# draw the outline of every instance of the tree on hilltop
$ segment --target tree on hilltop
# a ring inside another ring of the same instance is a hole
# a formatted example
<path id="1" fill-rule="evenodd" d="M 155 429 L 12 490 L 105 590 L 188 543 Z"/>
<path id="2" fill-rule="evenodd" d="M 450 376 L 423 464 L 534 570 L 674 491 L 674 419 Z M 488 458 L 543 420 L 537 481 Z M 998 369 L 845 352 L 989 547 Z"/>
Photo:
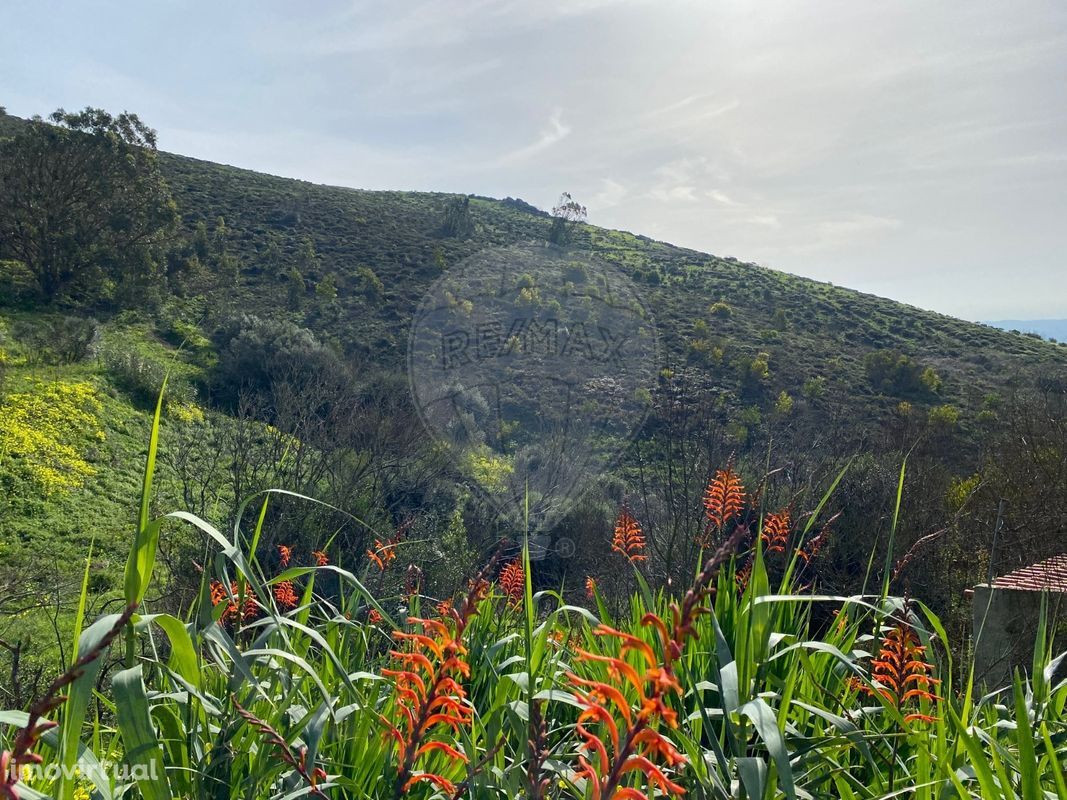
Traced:
<path id="1" fill-rule="evenodd" d="M 574 200 L 569 192 L 563 192 L 557 204 L 552 210 L 553 221 L 549 233 L 548 239 L 551 244 L 562 245 L 569 243 L 574 230 L 578 225 L 587 219 L 587 208 Z"/>
<path id="2" fill-rule="evenodd" d="M 131 112 L 115 116 L 99 109 L 88 108 L 75 114 L 59 109 L 46 119 L 34 118 L 11 138 L 0 140 L 0 258 L 20 261 L 35 278 L 41 298 L 50 302 L 63 298 L 89 302 L 146 284 L 160 275 L 167 247 L 178 220 L 176 206 L 157 166 L 156 133 Z"/>

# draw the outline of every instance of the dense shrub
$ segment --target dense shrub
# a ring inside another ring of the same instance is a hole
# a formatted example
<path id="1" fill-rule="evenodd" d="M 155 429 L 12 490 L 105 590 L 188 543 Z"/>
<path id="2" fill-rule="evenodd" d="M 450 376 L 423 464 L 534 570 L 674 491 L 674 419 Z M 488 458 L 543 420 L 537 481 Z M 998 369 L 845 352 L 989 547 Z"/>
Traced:
<path id="1" fill-rule="evenodd" d="M 228 321 L 217 331 L 214 338 L 219 350 L 219 360 L 210 377 L 210 386 L 214 399 L 226 406 L 235 407 L 242 391 L 266 396 L 275 384 L 283 381 L 298 388 L 324 383 L 333 384 L 347 381 L 347 369 L 333 350 L 319 341 L 311 331 L 284 320 L 266 319 L 249 314 L 243 314 Z"/>
<path id="2" fill-rule="evenodd" d="M 870 353 L 865 357 L 864 365 L 868 381 L 875 390 L 888 394 L 901 396 L 933 394 L 941 388 L 941 381 L 934 369 L 917 364 L 912 358 L 895 350 L 879 350 Z"/>
<path id="3" fill-rule="evenodd" d="M 98 347 L 100 339 L 99 325 L 94 319 L 85 317 L 64 316 L 30 321 L 20 321 L 13 326 L 12 334 L 21 344 L 28 363 L 57 365 L 75 363 L 94 355 Z"/>
<path id="4" fill-rule="evenodd" d="M 385 288 L 382 282 L 372 269 L 366 266 L 357 268 L 356 273 L 357 283 L 359 290 L 368 301 L 375 303 L 380 302 L 384 296 Z"/>
<path id="5" fill-rule="evenodd" d="M 710 305 L 708 310 L 711 315 L 721 319 L 729 318 L 732 314 L 733 309 L 729 304 L 721 300 Z"/>
<path id="6" fill-rule="evenodd" d="M 195 398 L 195 391 L 187 382 L 174 376 L 168 377 L 168 368 L 161 362 L 132 348 L 117 347 L 107 350 L 103 358 L 110 380 L 136 404 L 142 408 L 153 408 L 165 381 L 167 379 L 167 394 L 169 401 L 177 403 L 189 403 Z"/>

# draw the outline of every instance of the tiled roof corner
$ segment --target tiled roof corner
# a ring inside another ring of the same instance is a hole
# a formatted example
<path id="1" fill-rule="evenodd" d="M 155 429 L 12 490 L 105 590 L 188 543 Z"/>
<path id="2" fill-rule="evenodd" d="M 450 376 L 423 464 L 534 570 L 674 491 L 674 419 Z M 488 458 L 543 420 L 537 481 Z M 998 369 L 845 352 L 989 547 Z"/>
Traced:
<path id="1" fill-rule="evenodd" d="M 1045 590 L 1067 593 L 1067 552 L 1015 570 L 1005 575 L 995 578 L 992 583 L 993 588 L 999 588 L 1030 591 L 1040 591 Z"/>

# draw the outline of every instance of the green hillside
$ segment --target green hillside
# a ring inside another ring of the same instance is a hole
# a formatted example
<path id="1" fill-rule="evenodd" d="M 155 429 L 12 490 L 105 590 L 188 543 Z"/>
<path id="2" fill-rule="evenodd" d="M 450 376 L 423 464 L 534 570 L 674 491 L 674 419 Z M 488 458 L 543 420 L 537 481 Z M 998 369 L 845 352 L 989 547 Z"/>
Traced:
<path id="1" fill-rule="evenodd" d="M 310 541 L 328 528 L 356 559 L 375 539 L 367 526 L 388 531 L 413 519 L 412 547 L 439 558 L 437 581 L 453 580 L 504 530 L 461 470 L 444 460 L 418 428 L 406 390 L 405 359 L 410 321 L 421 298 L 441 273 L 487 247 L 529 242 L 545 247 L 554 220 L 520 201 L 413 192 L 372 192 L 307 183 L 160 152 L 158 163 L 181 217 L 158 277 L 142 286 L 101 286 L 93 297 L 66 296 L 45 303 L 1 245 L 0 361 L 6 449 L 0 449 L 0 554 L 13 599 L 3 613 L 35 616 L 37 641 L 48 641 L 51 609 L 73 598 L 91 540 L 93 602 L 102 606 L 121 585 L 122 558 L 132 527 L 155 393 L 169 371 L 158 482 L 158 509 L 187 508 L 225 527 L 246 497 L 267 487 L 284 487 L 320 498 L 367 522 L 279 499 L 274 536 Z M 624 499 L 661 532 L 664 556 L 655 577 L 665 580 L 696 554 L 688 527 L 710 470 L 733 457 L 751 487 L 765 484 L 775 503 L 811 509 L 843 464 L 853 459 L 840 489 L 849 503 L 825 556 L 825 580 L 841 590 L 857 588 L 872 547 L 885 547 L 901 460 L 911 452 L 906 491 L 911 501 L 894 546 L 899 556 L 923 536 L 944 525 L 951 531 L 903 580 L 960 624 L 967 616 L 961 592 L 985 574 L 998 499 L 1010 495 L 1007 529 L 1016 545 L 996 554 L 998 569 L 1063 547 L 1065 464 L 1059 401 L 1067 384 L 1067 347 L 749 264 L 681 248 L 637 235 L 580 224 L 568 245 L 618 265 L 631 278 L 654 315 L 664 349 L 649 418 L 625 457 L 553 533 L 580 542 L 576 554 L 545 561 L 543 576 L 576 585 L 599 554 L 593 544 Z M 195 589 L 179 565 L 201 557 L 202 544 L 185 534 L 165 542 L 163 567 L 175 579 L 165 603 L 188 604 Z M 1033 487 L 1020 477 L 1030 468 L 1043 472 L 1042 503 L 1030 502 Z M 58 392 L 45 420 L 31 403 L 49 386 Z M 1046 424 L 1019 447 L 1015 428 L 1034 420 Z M 25 123 L 0 115 L 0 137 Z"/>
<path id="2" fill-rule="evenodd" d="M 823 376 L 835 398 L 870 420 L 886 411 L 888 396 L 874 390 L 865 376 L 864 357 L 877 350 L 896 350 L 935 370 L 943 382 L 938 392 L 919 396 L 919 405 L 954 403 L 964 409 L 977 410 L 987 392 L 1003 389 L 1008 378 L 1036 375 L 1067 366 L 1067 350 L 1023 336 L 929 312 L 884 299 L 749 264 L 681 248 L 633 234 L 584 225 L 573 243 L 619 265 L 641 286 L 676 367 L 691 366 L 701 382 L 731 391 L 736 389 L 735 366 L 762 351 L 769 353 L 772 376 L 764 389 L 800 393 L 807 379 Z M 312 312 L 292 315 L 297 322 L 336 336 L 347 352 L 361 353 L 388 365 L 403 361 L 410 314 L 441 269 L 485 247 L 546 239 L 552 221 L 500 200 L 471 198 L 472 235 L 463 239 L 440 235 L 451 196 L 443 194 L 359 191 L 270 176 L 164 153 L 160 164 L 179 204 L 190 236 L 199 222 L 212 229 L 219 216 L 225 219 L 230 250 L 241 267 L 233 302 L 251 310 L 270 308 L 275 314 L 284 300 L 288 268 L 302 260 L 301 251 L 310 240 L 317 257 L 303 276 L 310 288 L 331 274 L 336 281 L 341 310 L 328 326 Z M 366 301 L 360 267 L 371 268 L 385 287 L 379 302 Z M 720 299 L 730 307 L 726 317 L 711 313 L 708 308 Z M 701 341 L 723 350 L 721 359 L 708 354 Z"/>

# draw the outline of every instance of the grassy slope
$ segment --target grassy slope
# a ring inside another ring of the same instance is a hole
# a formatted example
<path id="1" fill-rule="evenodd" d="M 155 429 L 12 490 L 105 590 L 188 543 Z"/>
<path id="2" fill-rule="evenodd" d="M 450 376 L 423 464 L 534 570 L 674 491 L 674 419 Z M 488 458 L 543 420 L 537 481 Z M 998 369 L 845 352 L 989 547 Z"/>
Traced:
<path id="1" fill-rule="evenodd" d="M 879 416 L 897 400 L 877 397 L 864 378 L 863 357 L 872 350 L 894 348 L 935 369 L 945 382 L 939 397 L 929 402 L 950 402 L 973 411 L 988 392 L 1003 391 L 1009 377 L 1067 368 L 1067 348 L 826 284 L 657 242 L 631 234 L 587 226 L 577 238 L 641 279 L 654 269 L 661 283 L 642 287 L 675 362 L 684 359 L 694 321 L 707 320 L 713 340 L 727 352 L 722 365 L 698 369 L 711 384 L 732 385 L 734 360 L 761 351 L 769 353 L 772 378 L 767 394 L 774 397 L 781 388 L 796 393 L 807 378 L 827 376 L 838 398 L 861 420 Z M 482 247 L 526 240 L 544 240 L 550 222 L 497 201 L 474 199 L 471 205 L 477 233 L 465 242 L 436 236 L 449 196 L 429 193 L 369 192 L 310 184 L 166 154 L 162 164 L 190 228 L 200 219 L 213 226 L 216 217 L 224 215 L 242 271 L 241 307 L 275 314 L 284 296 L 285 277 L 262 261 L 272 237 L 288 262 L 296 259 L 303 236 L 311 239 L 321 260 L 316 274 L 304 275 L 309 283 L 329 272 L 335 273 L 342 303 L 341 338 L 354 349 L 365 349 L 376 359 L 399 364 L 403 358 L 409 315 L 437 273 L 433 263 L 437 247 L 450 265 Z M 376 306 L 361 299 L 355 271 L 369 265 L 386 286 L 386 302 Z M 734 308 L 727 320 L 710 317 L 706 308 L 720 297 Z M 786 313 L 785 330 L 776 330 L 775 311 Z M 301 321 L 316 328 L 312 315 Z"/>

